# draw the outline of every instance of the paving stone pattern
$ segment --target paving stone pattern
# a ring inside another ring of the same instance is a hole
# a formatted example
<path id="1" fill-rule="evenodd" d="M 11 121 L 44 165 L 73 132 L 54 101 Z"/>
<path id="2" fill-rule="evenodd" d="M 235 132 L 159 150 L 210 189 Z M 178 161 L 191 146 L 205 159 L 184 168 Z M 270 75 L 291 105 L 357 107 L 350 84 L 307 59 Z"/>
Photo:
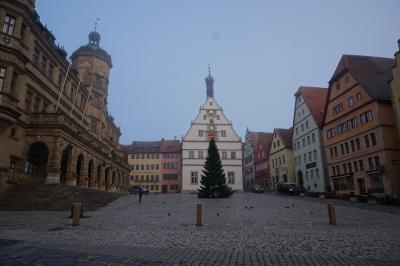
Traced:
<path id="1" fill-rule="evenodd" d="M 400 207 L 375 206 L 359 203 L 337 202 L 337 226 L 328 225 L 327 204 L 330 200 L 309 199 L 293 196 L 284 196 L 268 193 L 263 194 L 237 193 L 231 199 L 197 199 L 195 195 L 175 194 L 145 195 L 141 205 L 135 195 L 126 196 L 97 211 L 86 213 L 79 226 L 72 227 L 68 212 L 0 212 L 0 238 L 5 240 L 0 242 L 0 265 L 181 265 L 400 265 Z M 195 207 L 198 202 L 203 203 L 204 215 L 204 227 L 195 227 Z"/>

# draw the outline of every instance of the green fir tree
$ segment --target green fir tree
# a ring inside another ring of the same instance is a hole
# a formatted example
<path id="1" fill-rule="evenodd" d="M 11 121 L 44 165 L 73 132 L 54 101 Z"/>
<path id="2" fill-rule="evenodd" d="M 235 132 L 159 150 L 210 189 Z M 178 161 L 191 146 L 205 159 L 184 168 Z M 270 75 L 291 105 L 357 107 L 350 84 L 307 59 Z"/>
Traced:
<path id="1" fill-rule="evenodd" d="M 208 154 L 205 162 L 203 172 L 200 183 L 201 183 L 200 189 L 198 191 L 198 197 L 203 198 L 223 198 L 230 197 L 233 193 L 232 189 L 226 184 L 226 180 L 224 170 L 221 162 L 220 157 L 217 146 L 213 137 L 210 141 L 209 143 Z"/>

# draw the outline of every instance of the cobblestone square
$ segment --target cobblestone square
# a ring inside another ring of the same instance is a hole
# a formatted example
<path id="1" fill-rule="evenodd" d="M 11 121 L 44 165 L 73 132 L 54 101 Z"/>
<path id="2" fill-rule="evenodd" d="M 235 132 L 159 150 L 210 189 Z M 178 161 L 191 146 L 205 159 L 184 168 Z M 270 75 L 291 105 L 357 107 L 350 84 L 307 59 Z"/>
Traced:
<path id="1" fill-rule="evenodd" d="M 373 206 L 362 203 L 278 195 L 274 193 L 255 194 L 249 193 L 237 193 L 228 199 L 199 199 L 194 194 L 167 194 L 145 195 L 140 205 L 137 195 L 129 195 L 119 199 L 105 207 L 93 212 L 86 212 L 80 226 L 72 227 L 68 212 L 0 212 L 0 235 L 3 240 L 0 244 L 0 264 L 5 265 L 31 264 L 36 265 L 52 265 L 55 259 L 59 265 L 101 263 L 108 265 L 157 264 L 162 265 L 185 264 L 226 265 L 230 264 L 243 265 L 341 265 L 400 265 L 400 208 L 380 205 Z M 327 203 L 336 202 L 337 225 L 328 225 Z M 204 226 L 195 227 L 196 203 L 203 203 Z"/>

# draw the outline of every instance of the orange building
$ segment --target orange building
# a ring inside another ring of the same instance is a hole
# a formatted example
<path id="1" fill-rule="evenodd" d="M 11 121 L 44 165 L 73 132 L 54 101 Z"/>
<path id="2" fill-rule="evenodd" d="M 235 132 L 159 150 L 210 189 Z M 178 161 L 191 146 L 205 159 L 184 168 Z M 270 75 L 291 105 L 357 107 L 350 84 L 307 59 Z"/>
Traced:
<path id="1" fill-rule="evenodd" d="M 399 144 L 394 123 L 389 82 L 391 75 L 391 69 L 395 63 L 393 59 L 365 56 L 343 55 L 329 83 L 328 102 L 326 106 L 323 131 L 326 149 L 327 165 L 331 189 L 340 193 L 364 194 L 369 193 L 383 193 L 391 195 L 399 195 L 400 164 L 399 157 Z"/>

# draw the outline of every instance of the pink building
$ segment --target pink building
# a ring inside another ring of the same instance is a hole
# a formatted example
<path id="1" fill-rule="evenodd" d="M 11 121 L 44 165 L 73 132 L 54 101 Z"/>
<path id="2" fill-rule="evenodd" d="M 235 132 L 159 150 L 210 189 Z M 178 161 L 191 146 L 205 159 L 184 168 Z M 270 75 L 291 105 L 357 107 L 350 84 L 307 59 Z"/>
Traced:
<path id="1" fill-rule="evenodd" d="M 181 162 L 182 160 L 181 155 L 182 153 L 181 142 L 177 140 L 162 140 L 160 148 L 161 172 L 161 190 L 163 193 L 174 192 L 180 192 L 181 190 L 182 175 L 181 170 Z"/>

